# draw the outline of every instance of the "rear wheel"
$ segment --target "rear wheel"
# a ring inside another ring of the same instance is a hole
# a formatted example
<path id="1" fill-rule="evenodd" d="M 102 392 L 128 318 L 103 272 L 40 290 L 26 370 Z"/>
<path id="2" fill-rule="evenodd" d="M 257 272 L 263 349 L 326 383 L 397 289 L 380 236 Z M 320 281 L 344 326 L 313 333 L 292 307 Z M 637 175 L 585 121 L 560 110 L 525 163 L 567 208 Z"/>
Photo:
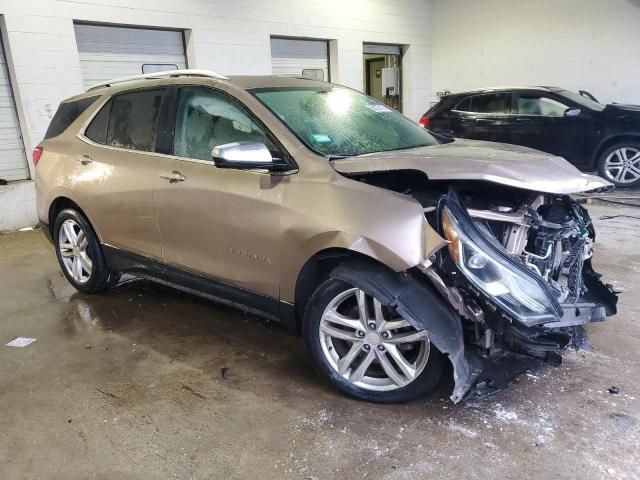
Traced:
<path id="1" fill-rule="evenodd" d="M 56 254 L 63 273 L 71 284 L 78 290 L 85 293 L 95 293 L 110 287 L 117 282 L 119 275 L 109 270 L 104 259 L 98 239 L 88 221 L 81 213 L 74 209 L 65 209 L 60 212 L 55 220 L 53 236 Z"/>
<path id="2" fill-rule="evenodd" d="M 640 185 L 640 143 L 636 142 L 623 142 L 614 145 L 608 148 L 601 154 L 598 165 L 599 174 L 604 178 L 611 182 L 617 187 L 632 187 Z"/>
<path id="3" fill-rule="evenodd" d="M 303 333 L 315 367 L 336 388 L 347 395 L 362 400 L 381 403 L 399 403 L 417 399 L 433 391 L 441 378 L 444 365 L 442 354 L 433 348 L 425 331 L 418 331 L 395 311 L 357 287 L 331 278 L 319 286 L 310 300 L 305 312 Z"/>

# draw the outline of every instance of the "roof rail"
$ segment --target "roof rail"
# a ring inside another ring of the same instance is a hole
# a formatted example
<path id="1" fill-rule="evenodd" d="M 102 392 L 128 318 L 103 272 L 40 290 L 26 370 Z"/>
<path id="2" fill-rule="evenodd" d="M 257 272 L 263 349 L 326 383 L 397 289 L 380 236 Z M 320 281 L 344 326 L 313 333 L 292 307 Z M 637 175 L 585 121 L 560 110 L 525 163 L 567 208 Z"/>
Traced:
<path id="1" fill-rule="evenodd" d="M 92 86 L 86 91 L 89 91 L 104 87 L 111 86 L 115 84 L 144 79 L 155 79 L 188 76 L 203 77 L 214 78 L 220 80 L 227 80 L 229 78 L 212 71 L 197 69 L 183 69 L 179 70 L 175 70 L 128 76 L 109 80 Z"/>

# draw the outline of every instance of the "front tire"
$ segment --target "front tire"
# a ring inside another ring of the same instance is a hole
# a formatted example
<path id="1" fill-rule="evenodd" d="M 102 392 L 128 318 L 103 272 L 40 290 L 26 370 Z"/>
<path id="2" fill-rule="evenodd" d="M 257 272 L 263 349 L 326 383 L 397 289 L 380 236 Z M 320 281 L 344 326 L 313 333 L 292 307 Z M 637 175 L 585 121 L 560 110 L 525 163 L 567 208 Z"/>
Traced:
<path id="1" fill-rule="evenodd" d="M 330 278 L 317 288 L 306 307 L 303 328 L 303 335 L 316 370 L 341 392 L 356 399 L 378 403 L 400 403 L 415 400 L 429 394 L 436 388 L 444 369 L 443 355 L 432 346 L 425 331 L 418 331 L 393 310 L 355 286 Z"/>
<path id="2" fill-rule="evenodd" d="M 601 176 L 612 183 L 617 187 L 634 187 L 640 185 L 640 143 L 628 141 L 615 144 L 603 151 L 598 161 L 598 171 Z"/>
<path id="3" fill-rule="evenodd" d="M 95 293 L 106 289 L 116 283 L 119 277 L 117 273 L 109 271 L 102 252 L 101 247 L 96 235 L 88 221 L 83 214 L 74 209 L 65 209 L 60 212 L 56 218 L 54 225 L 53 237 L 57 258 L 63 273 L 69 282 L 79 291 L 85 293 Z"/>

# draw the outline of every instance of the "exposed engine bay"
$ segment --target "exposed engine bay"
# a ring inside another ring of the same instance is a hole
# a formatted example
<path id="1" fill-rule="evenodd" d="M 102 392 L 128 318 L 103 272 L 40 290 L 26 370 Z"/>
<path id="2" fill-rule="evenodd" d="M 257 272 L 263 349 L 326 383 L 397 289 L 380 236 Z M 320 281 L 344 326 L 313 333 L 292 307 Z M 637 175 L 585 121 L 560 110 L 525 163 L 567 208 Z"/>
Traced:
<path id="1" fill-rule="evenodd" d="M 420 269 L 461 318 L 466 360 L 474 370 L 471 392 L 478 396 L 487 395 L 506 385 L 509 379 L 532 366 L 523 357 L 558 364 L 562 361 L 559 352 L 568 347 L 589 347 L 584 325 L 602 320 L 616 312 L 617 295 L 612 286 L 602 282 L 591 263 L 596 235 L 588 212 L 569 195 L 542 193 L 481 181 L 428 181 L 422 172 L 410 171 L 378 172 L 352 178 L 413 197 L 422 205 L 428 221 L 449 244 L 437 252 L 432 264 Z M 513 376 L 506 373 L 511 365 Z"/>

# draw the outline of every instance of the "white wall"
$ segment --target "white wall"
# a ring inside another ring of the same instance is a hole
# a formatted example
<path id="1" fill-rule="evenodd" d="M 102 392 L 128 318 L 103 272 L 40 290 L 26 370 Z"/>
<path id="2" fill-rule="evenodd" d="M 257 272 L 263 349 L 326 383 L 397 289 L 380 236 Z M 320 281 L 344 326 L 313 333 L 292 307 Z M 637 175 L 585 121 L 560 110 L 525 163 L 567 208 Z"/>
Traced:
<path id="1" fill-rule="evenodd" d="M 15 73 L 18 107 L 24 114 L 27 153 L 43 136 L 50 118 L 60 100 L 82 91 L 82 80 L 72 20 L 130 25 L 165 27 L 191 30 L 188 58 L 191 67 L 210 69 L 226 74 L 271 74 L 270 35 L 305 37 L 334 40 L 337 47 L 337 71 L 333 71 L 333 79 L 351 87 L 362 89 L 362 42 L 378 42 L 410 45 L 405 63 L 405 113 L 415 119 L 419 118 L 430 95 L 430 44 L 431 0 L 204 0 L 0 0 L 0 15 L 4 15 L 7 43 Z"/>
<path id="2" fill-rule="evenodd" d="M 36 211 L 34 182 L 30 181 L 19 181 L 0 186 L 0 232 L 16 230 L 23 227 L 34 226 L 38 221 Z"/>
<path id="3" fill-rule="evenodd" d="M 446 89 L 453 91 L 500 85 L 549 85 L 560 86 L 574 90 L 588 90 L 603 102 L 640 103 L 640 0 L 433 0 L 433 100 L 436 92 Z"/>

